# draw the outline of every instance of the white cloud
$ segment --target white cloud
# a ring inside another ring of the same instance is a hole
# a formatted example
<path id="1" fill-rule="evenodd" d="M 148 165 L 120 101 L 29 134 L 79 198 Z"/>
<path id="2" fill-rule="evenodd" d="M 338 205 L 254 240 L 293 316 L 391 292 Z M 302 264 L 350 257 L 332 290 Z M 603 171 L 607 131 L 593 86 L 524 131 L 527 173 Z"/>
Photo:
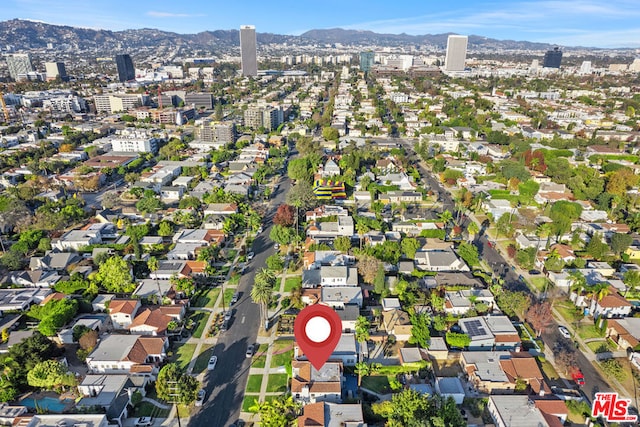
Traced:
<path id="1" fill-rule="evenodd" d="M 149 16 L 159 18 L 181 18 L 198 17 L 202 17 L 207 15 L 201 14 L 196 14 L 174 13 L 170 12 L 152 11 L 148 11 L 146 14 Z"/>

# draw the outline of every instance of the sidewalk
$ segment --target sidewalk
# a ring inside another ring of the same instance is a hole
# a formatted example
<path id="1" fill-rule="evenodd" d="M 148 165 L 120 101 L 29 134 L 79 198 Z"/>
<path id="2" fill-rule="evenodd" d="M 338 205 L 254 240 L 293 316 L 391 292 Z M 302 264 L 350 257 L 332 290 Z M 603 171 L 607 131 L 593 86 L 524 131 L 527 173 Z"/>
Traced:
<path id="1" fill-rule="evenodd" d="M 192 374 L 195 364 L 201 353 L 203 345 L 210 345 L 212 348 L 217 342 L 217 337 L 209 337 L 209 331 L 216 314 L 222 311 L 221 308 L 224 296 L 223 290 L 231 289 L 235 289 L 237 285 L 229 285 L 230 276 L 237 266 L 240 255 L 238 251 L 226 276 L 224 284 L 220 288 L 221 290 L 213 307 L 196 307 L 188 309 L 191 311 L 203 311 L 209 313 L 206 322 L 201 338 L 197 338 L 191 335 L 183 344 L 196 344 L 193 358 L 187 367 L 186 372 Z M 176 409 L 175 405 L 171 405 L 171 409 L 168 416 L 162 424 L 165 426 L 177 425 L 176 413 Z M 180 413 L 180 422 L 186 426 L 189 421 L 189 414 Z M 196 378 L 201 384 L 204 380 L 206 370 L 196 375 Z M 246 239 L 246 235 L 240 244 L 243 245 Z"/>
<path id="2" fill-rule="evenodd" d="M 283 308 L 280 304 L 285 292 L 285 285 L 287 277 L 296 277 L 296 275 L 288 273 L 289 260 L 287 260 L 284 266 L 279 288 L 273 291 L 280 296 L 276 309 L 268 313 L 270 321 L 270 328 L 267 334 L 258 334 L 257 341 L 260 347 L 266 344 L 266 355 L 264 368 L 251 367 L 250 372 L 250 377 L 254 375 L 261 375 L 262 379 L 259 394 L 251 393 L 245 393 L 245 398 L 250 397 L 254 398 L 261 402 L 265 401 L 269 397 L 274 397 L 281 396 L 283 392 L 268 392 L 269 378 L 270 374 L 286 374 L 285 366 L 271 367 L 271 363 L 274 355 L 285 353 L 290 350 L 289 346 L 285 349 L 277 351 L 274 350 L 274 342 L 279 338 L 276 333 L 277 329 L 277 325 L 273 321 Z M 255 422 L 259 421 L 259 415 L 254 413 L 241 411 L 240 418 L 246 421 Z M 291 341 L 291 348 L 293 348 L 293 341 Z"/>

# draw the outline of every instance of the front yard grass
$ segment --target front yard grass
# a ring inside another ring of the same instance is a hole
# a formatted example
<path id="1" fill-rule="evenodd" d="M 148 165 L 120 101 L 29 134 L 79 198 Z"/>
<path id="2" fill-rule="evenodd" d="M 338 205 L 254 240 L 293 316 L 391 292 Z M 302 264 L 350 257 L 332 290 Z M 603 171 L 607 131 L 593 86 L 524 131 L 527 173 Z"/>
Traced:
<path id="1" fill-rule="evenodd" d="M 285 280 L 284 292 L 286 293 L 290 293 L 294 288 L 299 287 L 301 286 L 302 282 L 302 278 L 300 277 L 287 277 Z"/>
<path id="2" fill-rule="evenodd" d="M 171 357 L 171 361 L 178 364 L 178 365 L 182 370 L 186 370 L 190 362 L 193 358 L 196 348 L 196 344 L 179 344 L 179 346 L 174 352 L 173 356 Z"/>
<path id="3" fill-rule="evenodd" d="M 213 348 L 212 344 L 207 346 L 203 346 L 203 350 L 198 356 L 194 365 L 193 372 L 194 374 L 198 374 L 202 372 L 207 368 L 209 359 L 213 352 Z"/>
<path id="4" fill-rule="evenodd" d="M 271 368 L 282 366 L 291 361 L 293 357 L 293 340 L 278 340 L 274 342 L 272 350 L 273 351 L 271 364 Z"/>
<path id="5" fill-rule="evenodd" d="M 230 306 L 231 300 L 233 296 L 236 291 L 236 289 L 232 288 L 225 288 L 224 295 L 224 307 L 229 308 Z"/>
<path id="6" fill-rule="evenodd" d="M 288 374 L 270 374 L 268 378 L 267 388 L 266 391 L 269 392 L 281 392 L 283 393 L 287 391 L 287 386 Z"/>
<path id="7" fill-rule="evenodd" d="M 567 300 L 563 300 L 556 303 L 555 307 L 560 313 L 567 323 L 572 323 L 580 320 L 583 318 L 583 314 L 582 310 L 574 305 L 571 301 Z"/>
<path id="8" fill-rule="evenodd" d="M 578 335 L 584 340 L 586 339 L 599 338 L 604 337 L 603 333 L 599 330 L 592 324 L 579 324 L 577 331 Z"/>
<path id="9" fill-rule="evenodd" d="M 206 307 L 210 308 L 214 307 L 216 301 L 220 292 L 220 288 L 215 288 L 213 289 L 203 289 L 197 292 L 195 296 L 194 301 L 192 305 L 194 307 Z"/>
<path id="10" fill-rule="evenodd" d="M 252 365 L 252 367 L 257 368 L 264 368 L 266 365 L 266 357 L 268 348 L 267 344 L 261 344 L 255 354 L 253 358 Z"/>
<path id="11" fill-rule="evenodd" d="M 205 328 L 208 319 L 209 313 L 204 311 L 196 311 L 191 314 L 190 319 L 195 322 L 195 326 L 193 330 L 193 337 L 197 338 L 201 338 Z"/>
<path id="12" fill-rule="evenodd" d="M 249 375 L 249 377 L 246 388 L 246 393 L 259 393 L 261 387 L 263 376 L 262 374 L 257 374 L 255 375 Z"/>
<path id="13" fill-rule="evenodd" d="M 245 395 L 242 405 L 242 411 L 245 412 L 251 412 L 255 413 L 255 411 L 251 411 L 250 408 L 255 405 L 256 401 L 260 400 L 259 399 L 259 395 L 255 394 L 257 395 Z"/>
<path id="14" fill-rule="evenodd" d="M 143 401 L 138 404 L 133 412 L 132 416 L 139 417 L 145 417 L 164 418 L 168 417 L 170 410 L 160 408 L 156 406 L 150 402 Z"/>
<path id="15" fill-rule="evenodd" d="M 539 291 L 544 291 L 545 287 L 549 288 L 548 287 L 548 279 L 544 277 L 531 277 L 530 281 L 533 287 Z"/>

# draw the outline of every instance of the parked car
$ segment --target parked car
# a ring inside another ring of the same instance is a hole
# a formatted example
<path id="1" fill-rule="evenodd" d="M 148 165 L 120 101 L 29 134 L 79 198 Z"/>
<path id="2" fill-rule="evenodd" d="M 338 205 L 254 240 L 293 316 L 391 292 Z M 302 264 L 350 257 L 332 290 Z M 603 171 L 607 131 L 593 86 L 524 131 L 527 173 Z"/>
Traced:
<path id="1" fill-rule="evenodd" d="M 208 367 L 207 365 L 208 370 L 212 370 L 215 369 L 217 362 L 217 356 L 213 355 L 214 356 L 211 356 L 208 362 Z"/>
<path id="2" fill-rule="evenodd" d="M 274 248 L 276 251 L 279 250 L 280 246 L 279 243 L 275 243 L 274 246 Z"/>
<path id="3" fill-rule="evenodd" d="M 257 233 L 259 234 L 263 232 L 263 226 L 261 226 L 257 229 Z"/>
<path id="4" fill-rule="evenodd" d="M 231 300 L 230 303 L 232 305 L 237 303 L 240 297 L 240 293 L 239 292 L 235 292 L 233 295 Z"/>
<path id="5" fill-rule="evenodd" d="M 220 332 L 226 332 L 229 328 L 229 321 L 225 320 L 222 324 L 220 328 Z"/>
<path id="6" fill-rule="evenodd" d="M 228 322 L 231 318 L 233 314 L 233 311 L 230 309 L 224 313 L 224 320 Z"/>
<path id="7" fill-rule="evenodd" d="M 558 328 L 559 331 L 561 335 L 565 338 L 569 339 L 571 336 L 570 331 L 564 326 L 560 325 Z"/>
<path id="8" fill-rule="evenodd" d="M 206 392 L 204 389 L 200 389 L 197 394 L 197 398 L 195 402 L 195 406 L 198 407 L 202 406 L 204 402 L 206 396 Z"/>
<path id="9" fill-rule="evenodd" d="M 255 256 L 254 252 L 251 252 L 247 253 L 246 257 L 247 261 L 251 261 L 254 257 Z"/>
<path id="10" fill-rule="evenodd" d="M 249 345 L 246 352 L 246 356 L 247 358 L 251 358 L 253 355 L 255 351 L 255 347 L 252 343 L 252 345 Z"/>
<path id="11" fill-rule="evenodd" d="M 148 427 L 153 425 L 153 421 L 154 421 L 152 417 L 140 417 L 136 419 L 135 426 L 138 427 Z"/>

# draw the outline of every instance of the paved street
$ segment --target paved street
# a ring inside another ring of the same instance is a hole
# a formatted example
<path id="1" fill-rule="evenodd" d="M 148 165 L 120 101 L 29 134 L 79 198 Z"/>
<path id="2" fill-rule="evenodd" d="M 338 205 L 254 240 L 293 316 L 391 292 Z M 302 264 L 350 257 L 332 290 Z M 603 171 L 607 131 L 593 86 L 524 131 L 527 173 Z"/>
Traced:
<path id="1" fill-rule="evenodd" d="M 204 387 L 207 392 L 207 398 L 204 405 L 190 419 L 189 426 L 202 427 L 227 427 L 238 420 L 250 368 L 251 359 L 245 356 L 247 348 L 250 344 L 256 344 L 260 320 L 259 307 L 251 301 L 250 292 L 256 272 L 265 266 L 266 258 L 274 253 L 273 245 L 268 237 L 273 216 L 278 205 L 285 202 L 286 194 L 292 183 L 286 176 L 279 181 L 279 187 L 270 204 L 263 222 L 265 224 L 264 231 L 256 237 L 252 249 L 255 254 L 237 288 L 242 295 L 238 303 L 233 306 L 235 312 L 229 330 L 221 334 L 214 348 L 213 354 L 219 358 L 215 370 L 205 373 Z"/>
<path id="2" fill-rule="evenodd" d="M 520 275 L 527 275 L 527 273 L 511 268 L 511 264 L 507 262 L 499 251 L 499 246 L 489 245 L 490 239 L 485 233 L 477 237 L 474 243 L 478 247 L 479 255 L 493 270 L 495 274 L 504 280 L 504 287 L 513 291 L 521 291 L 531 295 L 532 299 L 537 299 L 524 281 L 520 279 Z M 582 351 L 577 351 L 577 363 L 585 378 L 584 394 L 591 400 L 596 392 L 613 390 L 609 384 L 591 362 L 592 357 L 587 358 Z M 450 194 L 426 167 L 422 160 L 416 163 L 422 177 L 432 191 L 437 192 L 442 203 L 443 210 L 448 210 L 455 214 L 455 205 Z M 555 320 L 542 335 L 543 342 L 548 350 L 552 349 L 555 342 L 563 338 L 558 331 L 558 324 Z M 408 152 L 414 154 L 413 146 L 415 142 L 411 140 L 399 139 L 397 141 L 403 145 Z M 470 219 L 463 221 L 464 226 Z M 416 154 L 414 159 L 419 160 Z M 559 371 L 560 376 L 564 374 Z M 567 325 L 570 329 L 571 325 Z"/>

